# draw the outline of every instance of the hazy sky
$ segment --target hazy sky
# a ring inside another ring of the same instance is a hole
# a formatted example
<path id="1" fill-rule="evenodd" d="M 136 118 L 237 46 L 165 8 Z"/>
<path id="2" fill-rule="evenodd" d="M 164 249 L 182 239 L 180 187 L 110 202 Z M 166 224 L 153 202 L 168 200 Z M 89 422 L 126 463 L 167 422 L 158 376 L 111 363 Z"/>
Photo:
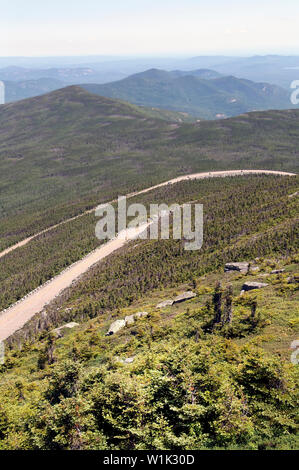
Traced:
<path id="1" fill-rule="evenodd" d="M 95 54 L 122 55 L 174 55 L 240 53 L 247 54 L 286 53 L 299 54 L 299 36 L 298 32 L 299 0 L 103 0 L 0 0 L 0 56 L 75 55 Z"/>

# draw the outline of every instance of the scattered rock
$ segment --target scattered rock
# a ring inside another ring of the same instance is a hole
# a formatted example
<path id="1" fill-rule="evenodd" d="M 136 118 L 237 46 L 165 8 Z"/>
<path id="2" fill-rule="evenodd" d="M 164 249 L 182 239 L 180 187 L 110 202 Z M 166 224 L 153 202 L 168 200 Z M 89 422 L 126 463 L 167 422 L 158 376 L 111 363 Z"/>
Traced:
<path id="1" fill-rule="evenodd" d="M 292 349 L 296 349 L 299 348 L 299 340 L 294 340 L 291 344 L 290 348 Z"/>
<path id="2" fill-rule="evenodd" d="M 167 300 L 166 300 L 162 302 L 157 304 L 156 307 L 157 309 L 164 308 L 170 306 L 172 306 L 174 302 L 173 300 L 169 299 Z"/>
<path id="3" fill-rule="evenodd" d="M 128 325 L 134 324 L 135 320 L 135 318 L 134 314 L 132 315 L 126 316 L 125 319 L 125 324 Z"/>
<path id="4" fill-rule="evenodd" d="M 111 324 L 106 336 L 108 336 L 112 335 L 116 333 L 127 325 L 131 325 L 134 324 L 134 323 L 137 318 L 145 317 L 149 314 L 146 312 L 137 312 L 137 313 L 127 316 L 123 319 L 117 320 Z"/>
<path id="5" fill-rule="evenodd" d="M 53 330 L 54 333 L 58 335 L 56 336 L 62 337 L 64 332 L 62 331 L 66 329 L 71 329 L 75 327 L 79 326 L 79 324 L 75 322 L 71 322 Z"/>
<path id="6" fill-rule="evenodd" d="M 149 316 L 147 312 L 138 312 L 136 313 L 125 317 L 125 323 L 126 325 L 130 325 L 134 324 L 135 320 L 138 318 Z"/>
<path id="7" fill-rule="evenodd" d="M 114 358 L 116 359 L 115 360 L 121 363 L 125 364 L 129 364 L 134 362 L 135 356 L 134 356 L 127 358 L 123 359 L 118 356 Z"/>
<path id="8" fill-rule="evenodd" d="M 187 291 L 182 294 L 174 298 L 173 300 L 171 299 L 166 300 L 161 302 L 156 305 L 156 308 L 161 309 L 159 308 L 164 308 L 170 306 L 171 306 L 174 304 L 183 302 L 193 298 L 197 296 L 196 295 L 194 292 L 190 291 Z"/>
<path id="9" fill-rule="evenodd" d="M 285 269 L 275 269 L 277 270 L 273 270 L 272 269 L 271 274 L 280 274 L 285 272 Z"/>
<path id="10" fill-rule="evenodd" d="M 111 324 L 109 329 L 107 333 L 106 332 L 106 336 L 108 336 L 112 335 L 116 333 L 124 327 L 125 327 L 126 323 L 125 320 L 121 319 L 122 320 L 117 320 Z"/>
<path id="11" fill-rule="evenodd" d="M 188 291 L 174 298 L 173 302 L 174 304 L 183 302 L 193 298 L 197 296 L 196 295 L 195 293 L 191 291 Z"/>
<path id="12" fill-rule="evenodd" d="M 248 271 L 249 263 L 247 262 L 233 262 L 231 263 L 226 263 L 224 268 L 225 272 L 233 271 L 237 271 L 242 273 L 246 273 Z"/>
<path id="13" fill-rule="evenodd" d="M 133 357 L 135 356 L 124 359 L 119 359 L 119 363 L 120 362 L 124 364 L 129 364 L 134 362 L 135 357 Z"/>
<path id="14" fill-rule="evenodd" d="M 242 287 L 242 291 L 244 292 L 256 289 L 260 289 L 268 286 L 268 284 L 259 282 L 245 282 Z"/>
<path id="15" fill-rule="evenodd" d="M 134 317 L 137 318 L 144 317 L 148 316 L 148 313 L 146 312 L 138 312 L 134 314 Z"/>

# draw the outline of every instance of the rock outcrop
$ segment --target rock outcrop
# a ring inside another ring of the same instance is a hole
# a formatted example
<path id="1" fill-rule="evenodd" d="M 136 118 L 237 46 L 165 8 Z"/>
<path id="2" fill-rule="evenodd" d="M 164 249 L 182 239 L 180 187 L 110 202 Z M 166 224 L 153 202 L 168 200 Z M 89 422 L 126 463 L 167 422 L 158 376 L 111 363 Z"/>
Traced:
<path id="1" fill-rule="evenodd" d="M 131 357 L 127 357 L 129 358 L 122 359 L 118 357 L 116 357 L 116 360 L 121 363 L 126 364 L 130 364 L 134 362 L 135 357 L 133 356 Z"/>
<path id="2" fill-rule="evenodd" d="M 196 295 L 194 292 L 190 291 L 187 291 L 178 296 L 173 299 L 169 299 L 161 302 L 156 305 L 156 309 L 165 308 L 174 304 L 183 302 L 191 299 L 197 296 Z"/>
<path id="3" fill-rule="evenodd" d="M 268 284 L 267 283 L 255 282 L 247 282 L 243 284 L 242 288 L 242 292 L 245 292 L 256 289 L 260 289 L 268 286 Z"/>
<path id="4" fill-rule="evenodd" d="M 73 322 L 72 322 L 65 324 L 60 327 L 53 330 L 53 334 L 54 332 L 58 337 L 62 337 L 63 336 L 65 332 L 64 330 L 75 328 L 75 327 L 79 326 L 79 323 Z"/>
<path id="5" fill-rule="evenodd" d="M 299 192 L 298 191 L 292 194 L 288 195 L 289 198 L 291 198 L 295 197 L 299 195 Z"/>
<path id="6" fill-rule="evenodd" d="M 225 272 L 233 271 L 237 271 L 243 273 L 247 273 L 249 265 L 249 263 L 247 262 L 233 262 L 231 263 L 226 263 L 224 268 Z"/>
<path id="7" fill-rule="evenodd" d="M 122 320 L 117 320 L 111 324 L 109 329 L 107 333 L 106 332 L 106 336 L 109 336 L 114 334 L 121 330 L 121 329 L 125 327 L 126 323 L 124 319 L 120 319 Z"/>
<path id="8" fill-rule="evenodd" d="M 280 274 L 285 272 L 285 269 L 275 269 L 277 270 L 273 270 L 272 269 L 271 274 Z"/>
<path id="9" fill-rule="evenodd" d="M 195 293 L 191 291 L 188 291 L 174 298 L 173 302 L 174 304 L 183 302 L 191 299 L 195 297 L 196 297 L 196 295 Z"/>
<path id="10" fill-rule="evenodd" d="M 163 301 L 157 304 L 156 307 L 157 309 L 164 308 L 169 307 L 167 306 L 172 306 L 174 302 L 173 300 L 169 299 L 164 301 Z"/>
<path id="11" fill-rule="evenodd" d="M 138 312 L 134 314 L 135 319 L 136 318 L 139 318 L 148 316 L 148 313 L 146 312 Z"/>
<path id="12" fill-rule="evenodd" d="M 117 320 L 111 324 L 106 336 L 110 336 L 116 333 L 126 326 L 128 326 L 134 324 L 135 320 L 139 318 L 145 317 L 149 314 L 146 312 L 138 312 L 136 313 L 125 317 L 125 319 L 121 319 Z"/>

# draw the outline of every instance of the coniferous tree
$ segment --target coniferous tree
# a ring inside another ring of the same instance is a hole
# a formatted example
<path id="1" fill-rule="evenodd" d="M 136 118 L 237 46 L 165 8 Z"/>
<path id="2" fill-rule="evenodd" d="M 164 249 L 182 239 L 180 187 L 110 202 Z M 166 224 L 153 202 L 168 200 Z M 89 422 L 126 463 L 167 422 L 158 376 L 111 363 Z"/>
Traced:
<path id="1" fill-rule="evenodd" d="M 257 305 L 257 301 L 255 299 L 253 302 L 252 300 L 251 307 L 251 320 L 254 321 L 256 316 Z"/>
<path id="2" fill-rule="evenodd" d="M 215 313 L 214 320 L 214 324 L 217 324 L 221 322 L 222 314 L 222 290 L 221 283 L 218 281 L 215 287 L 215 289 L 213 297 L 214 313 Z"/>
<path id="3" fill-rule="evenodd" d="M 233 309 L 232 311 L 233 292 L 231 284 L 227 289 L 225 295 L 225 312 L 223 318 L 223 324 L 230 324 L 232 321 L 232 317 Z"/>

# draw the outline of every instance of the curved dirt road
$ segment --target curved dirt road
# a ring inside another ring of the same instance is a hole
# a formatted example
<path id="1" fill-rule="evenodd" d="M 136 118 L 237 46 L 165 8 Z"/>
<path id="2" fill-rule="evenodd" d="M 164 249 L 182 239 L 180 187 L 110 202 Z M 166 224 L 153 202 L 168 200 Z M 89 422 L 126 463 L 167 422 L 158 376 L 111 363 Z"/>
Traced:
<path id="1" fill-rule="evenodd" d="M 101 246 L 82 259 L 73 264 L 68 268 L 45 284 L 29 294 L 14 305 L 0 313 L 0 341 L 6 339 L 23 326 L 37 313 L 41 312 L 45 306 L 62 292 L 66 288 L 70 286 L 78 277 L 86 272 L 91 266 L 100 261 L 115 251 L 140 234 L 151 222 L 136 230 L 128 229 L 125 234 L 121 234 L 117 237 Z M 217 177 L 236 176 L 254 174 L 268 174 L 286 176 L 295 176 L 295 174 L 282 172 L 264 170 L 236 170 L 234 171 L 224 171 L 200 173 L 182 176 L 137 192 L 129 194 L 127 197 L 131 197 L 148 192 L 154 189 L 186 180 L 199 179 Z M 21 242 L 2 253 L 0 253 L 0 257 L 20 246 L 24 245 L 40 234 L 37 234 Z M 57 225 L 49 228 L 39 233 L 43 233 L 51 229 L 74 219 L 72 218 Z M 88 213 L 92 212 L 91 209 Z M 74 218 L 82 216 L 80 215 Z"/>
<path id="2" fill-rule="evenodd" d="M 150 191 L 164 186 L 170 184 L 174 184 L 183 181 L 194 179 L 201 179 L 215 177 L 220 177 L 235 176 L 257 174 L 265 174 L 285 176 L 296 176 L 296 174 L 284 172 L 268 170 L 232 170 L 228 171 L 220 171 L 196 173 L 188 175 L 184 175 L 167 181 L 145 189 L 129 194 L 125 197 L 130 198 Z M 65 220 L 59 223 L 49 227 L 15 244 L 0 252 L 0 258 L 20 247 L 24 246 L 32 240 L 41 235 L 62 225 L 77 219 L 87 214 L 94 212 L 96 208 L 93 208 L 78 215 L 71 218 Z M 112 200 L 110 202 L 116 202 L 116 200 Z"/>
<path id="3" fill-rule="evenodd" d="M 117 237 L 101 246 L 82 259 L 75 263 L 58 275 L 46 283 L 29 294 L 11 307 L 0 313 L 0 341 L 7 339 L 12 334 L 19 329 L 37 313 L 41 311 L 48 303 L 56 297 L 75 280 L 82 274 L 86 272 L 89 268 L 115 251 L 131 240 L 132 240 L 145 230 L 150 223 L 135 229 L 128 229 Z"/>

